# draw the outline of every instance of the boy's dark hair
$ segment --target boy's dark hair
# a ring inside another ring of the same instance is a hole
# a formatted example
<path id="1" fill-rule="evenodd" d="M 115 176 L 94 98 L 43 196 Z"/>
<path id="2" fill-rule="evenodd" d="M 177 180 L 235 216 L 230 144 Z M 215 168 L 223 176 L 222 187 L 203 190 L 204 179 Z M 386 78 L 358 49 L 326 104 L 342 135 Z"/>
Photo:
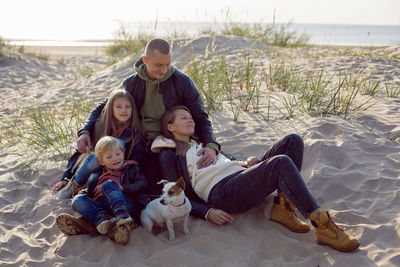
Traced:
<path id="1" fill-rule="evenodd" d="M 153 39 L 147 43 L 145 50 L 145 54 L 147 57 L 151 55 L 155 50 L 157 50 L 161 53 L 166 55 L 170 53 L 171 48 L 169 44 L 166 40 L 162 39 Z"/>

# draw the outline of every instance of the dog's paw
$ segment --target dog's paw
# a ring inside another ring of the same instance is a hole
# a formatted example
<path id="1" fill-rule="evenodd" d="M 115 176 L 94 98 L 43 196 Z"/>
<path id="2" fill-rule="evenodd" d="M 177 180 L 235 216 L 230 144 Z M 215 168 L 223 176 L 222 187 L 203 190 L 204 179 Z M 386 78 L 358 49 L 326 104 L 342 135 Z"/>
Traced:
<path id="1" fill-rule="evenodd" d="M 186 229 L 183 230 L 184 234 L 191 234 L 190 230 Z"/>
<path id="2" fill-rule="evenodd" d="M 171 241 L 175 239 L 175 235 L 170 235 L 169 238 L 170 242 Z"/>

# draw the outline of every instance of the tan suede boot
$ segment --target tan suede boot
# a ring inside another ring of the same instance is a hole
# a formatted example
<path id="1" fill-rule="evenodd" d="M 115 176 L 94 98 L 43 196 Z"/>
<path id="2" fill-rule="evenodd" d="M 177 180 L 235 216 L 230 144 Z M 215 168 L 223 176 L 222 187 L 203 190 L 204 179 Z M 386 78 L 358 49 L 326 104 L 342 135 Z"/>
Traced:
<path id="1" fill-rule="evenodd" d="M 81 216 L 79 217 L 74 217 L 68 214 L 64 213 L 59 215 L 56 219 L 56 223 L 61 232 L 62 232 L 66 235 L 71 236 L 69 235 L 86 234 L 98 234 L 98 233 L 95 227 L 92 222 L 91 222 L 87 219 Z"/>
<path id="2" fill-rule="evenodd" d="M 277 197 L 274 198 L 274 203 L 271 210 L 270 215 L 270 220 L 277 222 L 285 226 L 289 229 L 294 232 L 300 233 L 304 233 L 309 232 L 310 228 L 307 224 L 303 222 L 298 218 L 296 214 L 294 205 L 287 200 L 282 192 L 279 192 Z"/>
<path id="3" fill-rule="evenodd" d="M 336 225 L 327 211 L 321 211 L 318 219 L 312 222 L 312 223 L 316 230 L 317 242 L 322 245 L 326 245 L 336 250 L 343 252 L 350 252 L 356 250 L 360 244 L 358 240 L 354 237 L 347 233 Z"/>

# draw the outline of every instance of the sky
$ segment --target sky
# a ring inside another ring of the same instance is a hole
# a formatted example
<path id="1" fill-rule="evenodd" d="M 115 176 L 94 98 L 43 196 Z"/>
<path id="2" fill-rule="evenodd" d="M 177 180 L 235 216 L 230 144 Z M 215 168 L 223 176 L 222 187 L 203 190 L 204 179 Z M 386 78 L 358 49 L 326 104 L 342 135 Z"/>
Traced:
<path id="1" fill-rule="evenodd" d="M 391 25 L 400 25 L 400 0 L 228 0 L 203 0 L 199 1 L 181 0 L 153 0 L 149 1 L 119 0 L 106 1 L 101 0 L 0 0 L 0 37 L 8 39 L 18 38 L 37 39 L 100 39 L 111 38 L 113 33 L 119 28 L 120 22 L 151 21 L 177 21 L 181 22 L 198 21 L 212 22 L 217 21 L 227 22 L 227 14 L 232 21 L 249 22 L 272 22 L 275 13 L 275 22 L 288 23 L 354 24 Z"/>

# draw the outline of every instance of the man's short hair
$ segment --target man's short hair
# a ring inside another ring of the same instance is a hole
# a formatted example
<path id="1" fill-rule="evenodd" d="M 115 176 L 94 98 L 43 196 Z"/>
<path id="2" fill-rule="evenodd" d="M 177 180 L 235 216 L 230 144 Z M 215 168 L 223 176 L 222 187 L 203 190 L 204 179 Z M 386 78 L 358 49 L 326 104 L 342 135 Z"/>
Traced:
<path id="1" fill-rule="evenodd" d="M 165 55 L 169 54 L 171 49 L 170 45 L 169 44 L 166 40 L 162 39 L 153 39 L 147 43 L 145 50 L 145 54 L 146 56 L 150 56 L 155 50 L 157 50 L 161 53 Z"/>

